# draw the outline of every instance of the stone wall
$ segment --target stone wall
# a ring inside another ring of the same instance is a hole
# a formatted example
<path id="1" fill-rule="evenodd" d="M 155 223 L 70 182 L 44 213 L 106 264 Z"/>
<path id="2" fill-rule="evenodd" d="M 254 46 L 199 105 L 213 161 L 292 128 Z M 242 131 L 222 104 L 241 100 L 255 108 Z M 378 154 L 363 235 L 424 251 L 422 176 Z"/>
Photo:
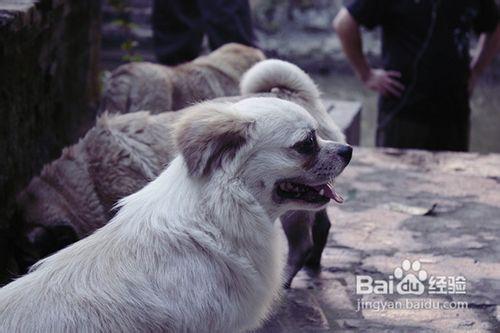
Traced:
<path id="1" fill-rule="evenodd" d="M 58 157 L 62 147 L 75 141 L 92 123 L 98 98 L 99 87 L 98 80 L 98 69 L 100 38 L 100 0 L 4 0 L 0 4 L 0 151 L 2 155 L 0 163 L 0 283 L 5 277 L 5 268 L 11 273 L 17 272 L 11 257 L 21 255 L 15 248 L 13 232 L 16 227 L 14 203 L 16 193 L 25 186 L 32 176 L 38 173 L 46 162 Z"/>

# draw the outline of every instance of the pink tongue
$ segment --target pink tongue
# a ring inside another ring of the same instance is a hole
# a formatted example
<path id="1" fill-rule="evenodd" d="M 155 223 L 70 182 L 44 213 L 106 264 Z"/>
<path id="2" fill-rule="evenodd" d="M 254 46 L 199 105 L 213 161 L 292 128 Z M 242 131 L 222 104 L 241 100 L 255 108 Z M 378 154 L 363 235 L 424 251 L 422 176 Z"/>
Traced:
<path id="1" fill-rule="evenodd" d="M 333 186 L 329 184 L 322 184 L 324 185 L 315 186 L 314 189 L 319 192 L 323 189 L 323 193 L 322 195 L 331 199 L 332 199 L 338 203 L 343 203 L 344 199 L 338 194 L 336 192 Z"/>

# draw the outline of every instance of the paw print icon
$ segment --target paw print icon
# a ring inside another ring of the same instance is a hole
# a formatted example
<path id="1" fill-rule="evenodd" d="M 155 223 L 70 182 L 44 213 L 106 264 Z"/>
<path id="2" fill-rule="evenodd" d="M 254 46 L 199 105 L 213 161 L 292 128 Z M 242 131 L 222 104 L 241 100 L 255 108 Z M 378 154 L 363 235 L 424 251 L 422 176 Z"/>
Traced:
<path id="1" fill-rule="evenodd" d="M 425 291 L 425 286 L 423 282 L 427 279 L 428 275 L 426 271 L 421 268 L 421 264 L 418 260 L 411 262 L 407 259 L 402 262 L 401 267 L 397 267 L 394 271 L 394 277 L 401 280 L 396 286 L 396 290 L 399 294 L 404 295 L 410 294 L 417 295 L 422 295 Z"/>

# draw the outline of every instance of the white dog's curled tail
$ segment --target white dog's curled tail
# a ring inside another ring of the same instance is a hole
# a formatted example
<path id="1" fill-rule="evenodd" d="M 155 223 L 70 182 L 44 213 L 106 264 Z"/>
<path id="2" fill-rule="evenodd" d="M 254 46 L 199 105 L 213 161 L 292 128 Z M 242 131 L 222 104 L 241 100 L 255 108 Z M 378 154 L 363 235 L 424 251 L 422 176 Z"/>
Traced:
<path id="1" fill-rule="evenodd" d="M 306 108 L 317 121 L 319 125 L 319 132 L 322 138 L 340 142 L 345 142 L 345 136 L 326 111 L 320 99 L 320 91 L 309 75 L 297 66 L 288 62 L 276 59 L 269 59 L 257 63 L 246 72 L 243 76 L 240 83 L 240 91 L 242 95 L 265 93 L 270 93 L 277 89 L 294 95 L 303 100 L 312 107 Z"/>
<path id="2" fill-rule="evenodd" d="M 318 100 L 320 96 L 320 92 L 310 76 L 297 66 L 289 62 L 276 59 L 269 59 L 257 63 L 246 72 L 241 79 L 240 90 L 242 95 L 257 93 L 263 93 L 270 92 L 274 89 L 283 89 L 295 94 L 307 101 L 314 101 Z"/>

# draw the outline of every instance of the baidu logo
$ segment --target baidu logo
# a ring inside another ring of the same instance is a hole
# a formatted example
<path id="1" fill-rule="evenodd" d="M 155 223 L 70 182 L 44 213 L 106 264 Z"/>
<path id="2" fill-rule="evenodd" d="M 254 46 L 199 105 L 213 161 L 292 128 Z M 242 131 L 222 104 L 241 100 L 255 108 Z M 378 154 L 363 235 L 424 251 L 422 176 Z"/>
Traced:
<path id="1" fill-rule="evenodd" d="M 464 277 L 460 276 L 430 276 L 422 267 L 422 263 L 418 260 L 412 261 L 405 259 L 400 265 L 394 269 L 393 274 L 389 275 L 388 280 L 377 280 L 367 275 L 360 275 L 356 276 L 356 294 L 392 294 L 396 293 L 402 295 L 423 295 L 426 291 L 430 294 L 465 294 L 466 286 L 466 281 Z"/>
<path id="2" fill-rule="evenodd" d="M 422 295 L 425 291 L 425 286 L 423 282 L 427 279 L 427 272 L 421 269 L 421 263 L 417 260 L 412 263 L 408 260 L 403 260 L 401 267 L 397 267 L 394 271 L 394 277 L 400 280 L 396 287 L 397 292 L 402 295 L 407 294 Z"/>

